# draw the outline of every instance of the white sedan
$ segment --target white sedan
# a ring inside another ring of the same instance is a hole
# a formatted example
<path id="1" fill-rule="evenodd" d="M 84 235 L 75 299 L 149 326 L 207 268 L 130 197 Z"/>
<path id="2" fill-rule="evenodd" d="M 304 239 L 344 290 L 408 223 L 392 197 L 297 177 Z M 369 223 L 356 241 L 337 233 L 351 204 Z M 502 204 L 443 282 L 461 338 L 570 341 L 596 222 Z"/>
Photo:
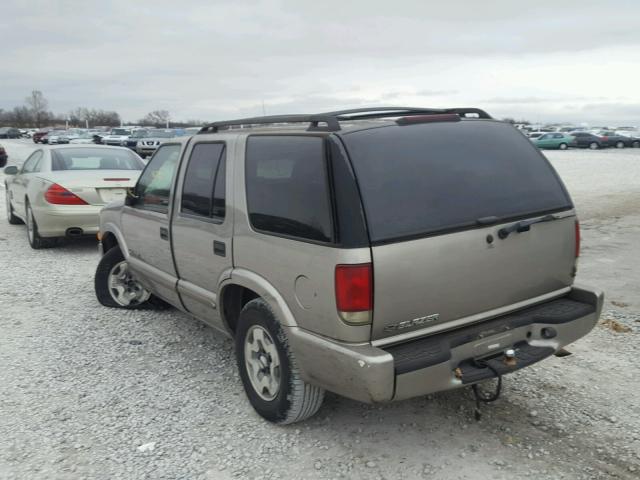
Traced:
<path id="1" fill-rule="evenodd" d="M 141 158 L 129 149 L 118 147 L 77 145 L 67 145 L 38 148 L 28 157 L 20 168 L 11 166 L 5 168 L 7 213 L 8 223 L 15 224 L 26 223 L 29 243 L 35 249 L 53 246 L 59 237 L 74 237 L 97 233 L 99 228 L 99 212 L 106 203 L 126 197 L 126 189 L 134 186 L 144 166 Z"/>

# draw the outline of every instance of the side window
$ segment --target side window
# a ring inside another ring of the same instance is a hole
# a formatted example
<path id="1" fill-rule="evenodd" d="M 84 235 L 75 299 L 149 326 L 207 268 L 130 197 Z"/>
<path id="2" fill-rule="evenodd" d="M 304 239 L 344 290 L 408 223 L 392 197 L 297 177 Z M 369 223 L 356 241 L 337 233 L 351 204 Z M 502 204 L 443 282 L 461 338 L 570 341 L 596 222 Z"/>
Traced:
<path id="1" fill-rule="evenodd" d="M 40 161 L 43 156 L 43 153 L 40 149 L 31 155 L 24 163 L 21 170 L 21 174 L 32 173 L 39 170 L 36 170 Z"/>
<path id="2" fill-rule="evenodd" d="M 180 145 L 166 145 L 159 148 L 145 169 L 138 182 L 136 188 L 136 193 L 139 198 L 135 206 L 137 207 L 151 210 L 167 214 L 170 201 L 170 193 L 173 180 L 179 159 L 181 147 Z"/>
<path id="3" fill-rule="evenodd" d="M 562 134 L 556 134 L 555 133 L 554 138 L 562 139 L 565 136 Z"/>
<path id="4" fill-rule="evenodd" d="M 190 215 L 194 215 L 209 218 L 223 219 L 225 215 L 225 145 L 221 143 L 199 143 L 194 146 L 188 164 L 184 180 L 181 205 L 181 212 Z"/>
<path id="5" fill-rule="evenodd" d="M 550 134 L 546 134 L 542 136 L 541 135 L 540 140 L 544 140 L 549 139 L 552 137 Z"/>
<path id="6" fill-rule="evenodd" d="M 332 214 L 327 177 L 327 172 L 323 138 L 311 136 L 251 136 L 248 140 L 246 154 L 246 181 L 248 212 L 251 225 L 257 230 L 270 233 L 324 242 L 329 242 L 333 239 L 332 225 Z"/>

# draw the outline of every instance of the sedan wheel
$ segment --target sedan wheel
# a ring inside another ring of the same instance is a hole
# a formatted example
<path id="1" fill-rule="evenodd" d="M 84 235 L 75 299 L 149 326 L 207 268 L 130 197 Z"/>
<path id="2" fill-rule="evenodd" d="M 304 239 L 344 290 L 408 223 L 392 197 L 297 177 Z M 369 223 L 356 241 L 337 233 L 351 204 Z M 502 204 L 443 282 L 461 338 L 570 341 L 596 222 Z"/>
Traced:
<path id="1" fill-rule="evenodd" d="M 625 145 L 624 144 L 622 141 L 620 141 L 616 143 L 616 148 L 624 148 Z"/>
<path id="2" fill-rule="evenodd" d="M 26 209 L 26 223 L 28 239 L 30 246 L 34 249 L 39 249 L 51 247 L 55 244 L 55 238 L 45 238 L 41 237 L 38 231 L 38 227 L 31 208 L 27 202 Z"/>
<path id="3" fill-rule="evenodd" d="M 635 148 L 640 148 L 640 141 L 635 141 L 632 143 L 632 147 Z"/>
<path id="4" fill-rule="evenodd" d="M 598 143 L 594 142 L 593 142 L 589 144 L 589 148 L 593 150 L 595 150 L 599 148 L 599 147 Z"/>
<path id="5" fill-rule="evenodd" d="M 562 143 L 559 145 L 559 149 L 561 150 L 565 150 L 569 147 L 568 146 L 566 143 Z"/>

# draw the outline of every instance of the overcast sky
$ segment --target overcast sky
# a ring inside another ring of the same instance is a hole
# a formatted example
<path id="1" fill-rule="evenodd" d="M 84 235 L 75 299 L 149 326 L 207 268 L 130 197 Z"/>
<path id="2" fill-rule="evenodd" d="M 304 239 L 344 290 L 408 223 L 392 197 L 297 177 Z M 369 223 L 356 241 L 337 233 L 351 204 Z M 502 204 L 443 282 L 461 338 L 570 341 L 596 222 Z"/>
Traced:
<path id="1" fill-rule="evenodd" d="M 537 121 L 553 121 L 640 125 L 640 0 L 596 1 L 501 1 L 497 0 L 339 1 L 242 1 L 138 0 L 64 1 L 3 0 L 1 8 L 0 109 L 18 106 L 32 89 L 42 90 L 54 112 L 65 112 L 80 106 L 118 111 L 125 120 L 137 120 L 153 109 L 169 110 L 173 119 L 217 120 L 249 115 L 267 114 L 318 112 L 341 108 L 377 105 L 405 105 L 431 107 L 478 106 L 497 117 L 509 116 Z"/>

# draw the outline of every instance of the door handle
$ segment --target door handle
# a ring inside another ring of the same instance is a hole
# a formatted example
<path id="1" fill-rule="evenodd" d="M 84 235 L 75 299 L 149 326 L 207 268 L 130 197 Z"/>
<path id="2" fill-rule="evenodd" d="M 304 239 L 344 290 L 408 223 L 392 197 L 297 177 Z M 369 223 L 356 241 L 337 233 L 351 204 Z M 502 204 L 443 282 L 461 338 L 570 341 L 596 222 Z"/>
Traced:
<path id="1" fill-rule="evenodd" d="M 224 242 L 217 241 L 213 241 L 213 246 L 214 254 L 220 256 L 225 257 L 226 255 L 226 246 Z"/>
<path id="2" fill-rule="evenodd" d="M 160 238 L 167 241 L 169 240 L 169 236 L 168 229 L 165 227 L 160 227 Z"/>

